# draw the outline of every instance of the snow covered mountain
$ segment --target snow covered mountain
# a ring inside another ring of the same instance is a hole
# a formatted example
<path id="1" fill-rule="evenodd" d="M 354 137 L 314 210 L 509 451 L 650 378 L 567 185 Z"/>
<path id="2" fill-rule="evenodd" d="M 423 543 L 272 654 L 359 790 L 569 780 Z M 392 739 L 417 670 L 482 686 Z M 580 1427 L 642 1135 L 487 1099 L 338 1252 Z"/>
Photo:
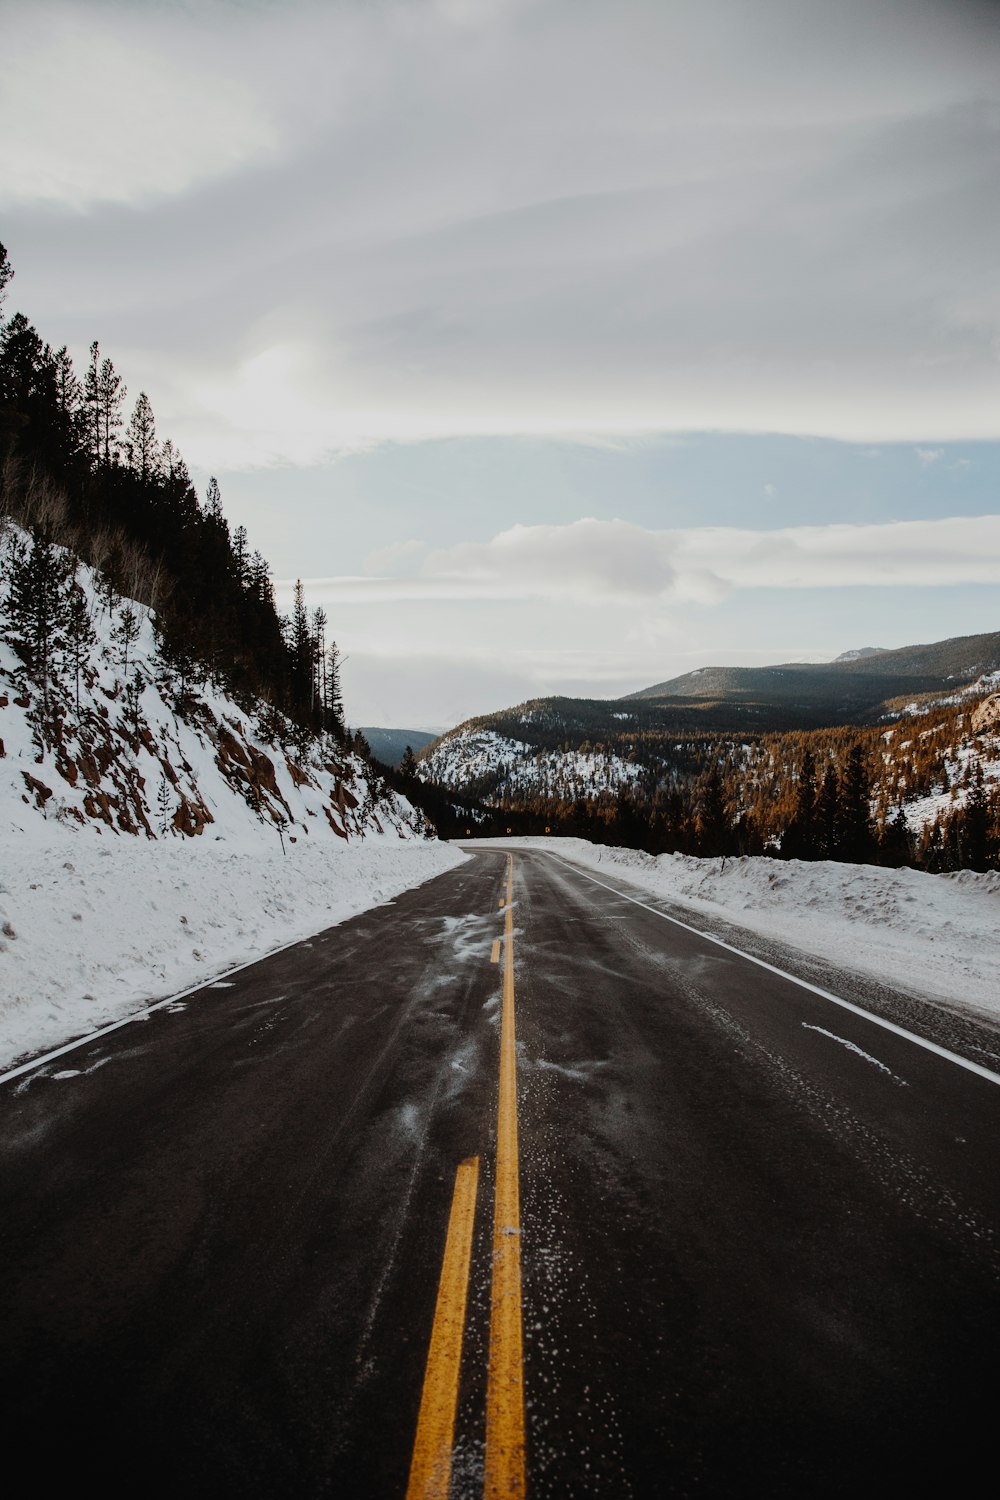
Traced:
<path id="1" fill-rule="evenodd" d="M 418 763 L 421 777 L 471 797 L 481 796 L 490 801 L 500 801 L 508 797 L 559 800 L 588 799 L 634 785 L 640 774 L 640 767 L 614 753 L 584 745 L 574 749 L 550 749 L 504 736 L 489 728 L 460 727 L 437 741 Z"/>
<path id="2" fill-rule="evenodd" d="M 266 704 L 240 705 L 207 680 L 183 680 L 162 656 L 152 612 L 128 597 L 112 598 L 89 567 L 77 564 L 72 598 L 79 615 L 72 630 L 55 618 L 33 624 L 47 632 L 43 664 L 30 669 L 14 644 L 23 634 L 29 601 L 17 598 L 19 563 L 33 544 L 29 534 L 8 524 L 0 541 L 0 1062 L 60 1041 L 142 1004 L 368 907 L 454 864 L 462 857 L 437 841 L 420 812 L 381 783 L 367 763 L 332 735 L 308 736 Z M 74 560 L 57 548 L 57 559 L 72 572 Z"/>
<path id="3" fill-rule="evenodd" d="M 310 742 L 280 715 L 262 705 L 250 713 L 207 681 L 186 684 L 164 663 L 150 611 L 128 597 L 109 602 L 90 569 L 80 564 L 76 576 L 91 638 L 78 662 L 70 644 L 54 647 L 44 685 L 33 678 L 11 645 L 11 561 L 14 549 L 32 545 L 29 536 L 12 525 L 0 540 L 0 624 L 7 621 L 7 639 L 0 639 L 0 817 L 11 832 L 30 833 L 40 819 L 111 838 L 130 836 L 152 839 L 201 837 L 269 848 L 286 840 L 342 841 L 389 829 L 404 839 L 427 832 L 422 815 L 385 788 L 376 786 L 367 763 L 330 737 Z"/>
<path id="4" fill-rule="evenodd" d="M 705 823 L 712 775 L 719 779 L 717 822 L 727 820 L 733 840 L 777 850 L 793 815 L 807 755 L 811 757 L 817 787 L 831 769 L 840 791 L 830 791 L 835 806 L 845 787 L 851 747 L 860 747 L 877 845 L 886 860 L 906 856 L 904 828 L 909 830 L 910 854 L 937 868 L 956 868 L 972 854 L 956 819 L 974 798 L 986 799 L 986 838 L 993 849 L 1000 839 L 1000 782 L 1000 672 L 991 671 L 943 690 L 887 701 L 878 720 L 818 729 L 768 732 L 672 723 L 672 711 L 640 700 L 539 699 L 466 722 L 418 755 L 419 775 L 427 782 L 487 807 L 532 819 L 524 833 L 552 824 L 591 837 L 605 829 L 612 843 L 647 839 L 695 853 L 710 852 L 698 826 Z M 889 825 L 895 819 L 898 840 L 892 846 Z"/>

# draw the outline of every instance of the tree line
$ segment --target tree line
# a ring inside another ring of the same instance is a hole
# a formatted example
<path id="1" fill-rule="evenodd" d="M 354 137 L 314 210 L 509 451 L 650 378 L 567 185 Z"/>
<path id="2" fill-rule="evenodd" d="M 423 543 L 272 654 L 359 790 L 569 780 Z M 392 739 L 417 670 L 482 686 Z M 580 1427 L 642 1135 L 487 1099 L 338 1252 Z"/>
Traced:
<path id="1" fill-rule="evenodd" d="M 12 552 L 6 633 L 45 694 L 55 663 L 80 658 L 87 642 L 76 571 L 61 549 L 91 565 L 109 599 L 132 601 L 153 611 L 163 655 L 175 673 L 182 699 L 195 682 L 209 680 L 246 706 L 265 703 L 307 739 L 323 731 L 346 738 L 340 683 L 340 653 L 328 636 L 324 611 L 309 612 L 299 583 L 290 617 L 278 613 L 268 564 L 259 551 L 251 550 L 244 526 L 232 530 L 223 512 L 219 484 L 211 478 L 203 500 L 196 494 L 184 459 L 170 439 L 160 440 L 150 399 L 141 391 L 127 416 L 127 387 L 113 360 L 94 342 L 81 380 L 65 345 L 54 350 L 20 311 L 4 320 L 5 298 L 13 273 L 6 249 L 0 244 L 0 522 L 11 519 L 23 528 L 28 539 Z"/>
<path id="2" fill-rule="evenodd" d="M 582 794 L 562 795 L 548 776 L 530 790 L 523 789 L 530 776 L 499 777 L 491 787 L 483 778 L 460 792 L 475 801 L 489 821 L 527 833 L 553 832 L 657 853 L 674 852 L 702 856 L 770 855 L 775 857 L 913 866 L 931 871 L 1000 868 L 1000 788 L 986 780 L 983 767 L 997 752 L 995 737 L 967 738 L 968 707 L 946 706 L 927 718 L 882 725 L 762 735 L 736 741 L 722 733 L 689 737 L 663 746 L 658 763 L 645 736 L 632 747 L 624 737 L 613 740 L 614 752 L 642 769 L 639 776 L 617 791 L 596 783 Z M 909 828 L 906 805 L 928 795 L 950 799 L 919 832 Z M 585 743 L 580 748 L 602 757 L 611 745 Z M 458 792 L 436 788 L 438 796 L 460 800 Z M 419 769 L 419 758 L 410 758 L 411 782 Z"/>

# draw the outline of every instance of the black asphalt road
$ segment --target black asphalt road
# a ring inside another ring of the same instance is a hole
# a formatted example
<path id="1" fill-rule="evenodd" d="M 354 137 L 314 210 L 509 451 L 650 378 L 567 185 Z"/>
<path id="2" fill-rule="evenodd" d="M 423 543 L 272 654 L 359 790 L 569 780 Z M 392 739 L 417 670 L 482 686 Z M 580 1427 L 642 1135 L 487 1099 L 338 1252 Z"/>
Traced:
<path id="1" fill-rule="evenodd" d="M 550 857 L 518 850 L 513 859 L 528 1496 L 812 1496 L 974 1492 L 981 1463 L 995 1484 L 1000 1316 L 1000 1185 L 996 1163 L 1000 1086 L 677 926 Z M 452 1496 L 481 1493 L 501 975 L 490 948 L 503 929 L 504 855 L 490 846 L 454 872 L 0 1087 L 0 1397 L 8 1471 L 23 1463 L 38 1487 L 96 1485 L 103 1496 L 404 1496 L 455 1170 L 472 1153 L 482 1158 Z M 983 1063 L 1000 1041 L 969 1023 L 962 1044 Z M 946 1013 L 925 1006 L 920 1029 L 953 1044 Z"/>

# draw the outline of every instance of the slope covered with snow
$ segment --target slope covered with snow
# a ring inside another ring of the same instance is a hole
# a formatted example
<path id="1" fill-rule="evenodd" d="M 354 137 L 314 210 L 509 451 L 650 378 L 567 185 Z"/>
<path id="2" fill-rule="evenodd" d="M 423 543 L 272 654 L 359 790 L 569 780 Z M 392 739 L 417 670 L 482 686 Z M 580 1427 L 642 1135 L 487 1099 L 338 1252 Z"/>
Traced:
<path id="1" fill-rule="evenodd" d="M 461 728 L 438 741 L 419 762 L 419 774 L 427 780 L 471 796 L 484 792 L 493 803 L 510 796 L 526 799 L 538 797 L 548 800 L 592 799 L 603 792 L 630 788 L 641 774 L 641 768 L 610 751 L 582 746 L 578 748 L 545 749 L 509 738 L 488 729 Z"/>
<path id="2" fill-rule="evenodd" d="M 420 812 L 377 782 L 367 764 L 331 736 L 310 740 L 266 706 L 247 710 L 207 682 L 181 682 L 164 661 L 149 612 L 127 599 L 109 600 L 87 567 L 77 572 L 93 638 L 80 662 L 61 646 L 45 674 L 30 674 L 13 648 L 9 594 L 12 548 L 28 545 L 26 535 L 9 526 L 0 539 L 0 650 L 0 1059 L 6 1061 L 117 1018 L 130 1009 L 376 904 L 462 860 L 458 852 L 432 838 Z"/>

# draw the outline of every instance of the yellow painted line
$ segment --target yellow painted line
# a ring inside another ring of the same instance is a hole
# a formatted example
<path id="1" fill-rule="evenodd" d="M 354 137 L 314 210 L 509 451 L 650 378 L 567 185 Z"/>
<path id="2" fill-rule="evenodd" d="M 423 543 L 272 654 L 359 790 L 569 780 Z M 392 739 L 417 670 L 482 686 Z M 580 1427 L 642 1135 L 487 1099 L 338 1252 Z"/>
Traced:
<path id="1" fill-rule="evenodd" d="M 501 897 L 499 900 L 499 909 L 504 909 L 505 905 L 505 898 Z"/>
<path id="2" fill-rule="evenodd" d="M 452 1455 L 478 1179 L 479 1157 L 471 1157 L 458 1165 L 411 1464 L 406 1500 L 447 1500 L 450 1486 Z"/>
<path id="3" fill-rule="evenodd" d="M 493 941 L 491 956 L 491 963 L 499 963 L 501 940 L 498 938 Z"/>
<path id="4" fill-rule="evenodd" d="M 493 1269 L 487 1391 L 486 1438 L 484 1495 L 487 1500 L 520 1500 L 525 1494 L 525 1432 L 523 1374 L 521 1277 L 514 1000 L 512 896 L 513 856 L 508 855 L 500 1061 L 500 1071 L 493 1243 Z"/>

